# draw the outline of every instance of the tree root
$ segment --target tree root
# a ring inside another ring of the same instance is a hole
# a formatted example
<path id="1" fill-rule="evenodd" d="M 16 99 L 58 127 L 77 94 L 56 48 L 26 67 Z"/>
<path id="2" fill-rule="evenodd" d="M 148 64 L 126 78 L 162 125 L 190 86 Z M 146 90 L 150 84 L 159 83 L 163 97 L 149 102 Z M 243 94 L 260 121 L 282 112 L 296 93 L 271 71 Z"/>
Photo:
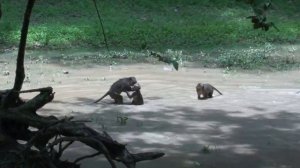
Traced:
<path id="1" fill-rule="evenodd" d="M 8 140 L 3 142 L 0 135 L 0 145 L 4 143 L 8 144 L 13 142 L 13 143 L 20 147 L 14 150 L 18 151 L 18 155 L 12 155 L 11 160 L 20 160 L 21 156 L 25 158 L 24 163 L 31 164 L 31 161 L 35 159 L 26 157 L 29 153 L 34 152 L 35 155 L 48 165 L 47 167 L 60 167 L 59 164 L 67 167 L 66 165 L 78 166 L 78 162 L 84 159 L 97 156 L 98 155 L 103 154 L 108 162 L 109 162 L 112 168 L 116 168 L 115 161 L 122 162 L 127 168 L 134 168 L 137 162 L 145 160 L 150 160 L 162 157 L 165 153 L 155 152 L 132 154 L 127 150 L 125 145 L 119 143 L 111 138 L 107 132 L 98 132 L 88 127 L 82 122 L 72 121 L 73 117 L 58 119 L 54 116 L 46 117 L 35 114 L 37 110 L 53 100 L 54 96 L 53 90 L 51 87 L 43 88 L 30 90 L 31 91 L 39 91 L 39 94 L 25 103 L 15 107 L 4 108 L 0 108 L 0 121 L 15 121 L 10 124 L 5 125 L 14 128 L 15 123 L 36 128 L 38 129 L 38 131 L 32 132 L 27 129 L 28 133 L 21 132 L 27 135 L 17 136 L 11 136 L 9 132 L 0 132 L 4 136 L 17 138 Z M 80 142 L 96 150 L 98 153 L 76 159 L 73 163 L 64 161 L 65 162 L 60 161 L 60 158 L 65 150 L 75 141 Z M 19 144 L 15 141 L 19 139 L 26 140 L 27 144 Z M 2 152 L 11 151 L 12 148 L 2 150 L 0 147 L 0 157 Z M 1 92 L 0 98 L 4 100 L 7 96 Z M 54 146 L 59 146 L 58 151 L 55 150 Z M 18 93 L 24 93 L 30 91 L 21 91 Z M 63 142 L 67 144 L 63 148 L 62 146 Z M 37 148 L 38 150 L 33 150 L 33 147 Z M 8 94 L 12 92 L 4 92 Z M 15 132 L 19 132 L 17 129 Z M 4 161 L 1 158 L 0 161 Z"/>

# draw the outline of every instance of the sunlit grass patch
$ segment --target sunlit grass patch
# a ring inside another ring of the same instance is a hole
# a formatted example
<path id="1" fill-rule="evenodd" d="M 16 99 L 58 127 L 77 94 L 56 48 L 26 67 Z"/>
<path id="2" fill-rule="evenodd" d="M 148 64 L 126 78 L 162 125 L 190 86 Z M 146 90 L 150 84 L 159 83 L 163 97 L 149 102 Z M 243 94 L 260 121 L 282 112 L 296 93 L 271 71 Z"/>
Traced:
<path id="1" fill-rule="evenodd" d="M 276 46 L 269 43 L 267 43 L 261 47 L 252 47 L 240 49 L 236 49 L 226 50 L 220 51 L 220 55 L 216 59 L 216 64 L 220 67 L 229 69 L 233 68 L 250 69 L 262 69 L 267 68 L 280 70 L 287 69 L 295 67 L 299 67 L 300 63 L 299 58 L 297 60 L 292 50 L 292 52 L 285 51 L 285 55 L 279 55 L 280 48 Z"/>

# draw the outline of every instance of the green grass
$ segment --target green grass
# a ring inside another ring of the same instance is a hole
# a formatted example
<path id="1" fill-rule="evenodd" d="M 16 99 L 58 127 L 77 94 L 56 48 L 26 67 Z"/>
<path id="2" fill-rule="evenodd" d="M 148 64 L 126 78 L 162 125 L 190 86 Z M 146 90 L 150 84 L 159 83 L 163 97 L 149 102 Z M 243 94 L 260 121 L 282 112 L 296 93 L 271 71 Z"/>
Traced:
<path id="1" fill-rule="evenodd" d="M 261 70 L 274 71 L 283 70 L 300 69 L 300 56 L 299 58 L 300 45 L 274 45 L 270 43 L 267 43 L 263 45 L 247 47 L 223 48 L 208 49 L 197 51 L 199 52 L 184 50 L 179 50 L 167 49 L 158 53 L 162 56 L 172 58 L 176 58 L 179 62 L 179 69 L 187 66 L 197 68 L 201 67 L 208 68 L 224 68 L 226 72 L 233 70 Z M 108 52 L 104 49 L 78 48 L 71 48 L 73 49 L 45 50 L 27 50 L 27 57 L 34 61 L 59 63 L 68 66 L 80 66 L 78 65 L 88 66 L 96 64 L 104 65 L 115 64 L 124 64 L 147 63 L 158 64 L 156 63 L 165 64 L 158 61 L 158 59 L 150 55 L 150 50 L 144 51 L 120 50 L 116 50 Z M 16 53 L 12 53 L 9 55 L 16 55 Z"/>
<path id="2" fill-rule="evenodd" d="M 220 52 L 220 56 L 216 59 L 216 63 L 219 67 L 228 68 L 226 69 L 238 68 L 250 70 L 257 69 L 271 69 L 284 70 L 299 67 L 300 63 L 300 59 L 295 57 L 295 53 L 293 51 L 289 52 L 285 51 L 286 55 L 281 55 L 277 54 L 280 50 L 279 48 L 268 43 L 263 46 L 255 48 L 253 47 L 246 48 L 237 50 L 238 49 L 230 50 L 225 50 Z"/>
<path id="3" fill-rule="evenodd" d="M 111 62 L 112 55 L 127 55 L 133 60 L 149 62 L 147 50 L 159 51 L 164 54 L 172 56 L 172 52 L 182 51 L 183 60 L 196 62 L 201 66 L 229 68 L 256 69 L 268 67 L 278 69 L 285 69 L 289 67 L 299 67 L 299 61 L 294 59 L 288 54 L 278 57 L 268 57 L 266 53 L 273 54 L 280 50 L 280 45 L 297 44 L 300 38 L 300 1 L 287 2 L 286 0 L 273 0 L 276 8 L 268 14 L 268 20 L 273 21 L 280 30 L 271 29 L 267 32 L 259 30 L 253 30 L 250 20 L 244 18 L 253 14 L 249 5 L 231 0 L 135 0 L 128 1 L 112 0 L 97 1 L 104 21 L 104 25 L 110 49 L 113 51 L 109 54 L 105 53 L 100 55 L 90 54 L 82 57 L 69 54 L 64 55 L 68 61 L 74 57 L 78 60 L 90 59 L 102 62 Z M 32 15 L 28 38 L 28 48 L 52 49 L 87 48 L 105 51 L 105 45 L 100 26 L 92 0 L 50 0 L 40 0 L 36 2 Z M 0 49 L 7 48 L 18 45 L 23 14 L 26 5 L 25 1 L 13 0 L 2 0 L 3 15 L 0 21 Z M 272 50 L 265 47 L 273 46 Z"/>
<path id="4" fill-rule="evenodd" d="M 180 0 L 135 0 L 131 1 L 109 0 L 104 1 L 99 1 L 99 5 L 104 21 L 105 30 L 107 35 L 109 46 L 113 49 L 123 49 L 123 48 L 136 50 L 147 49 L 152 49 L 163 50 L 167 48 L 176 49 L 191 49 L 238 45 L 264 44 L 265 42 L 278 43 L 296 43 L 300 36 L 300 28 L 299 11 L 295 6 L 300 6 L 300 3 L 295 1 L 293 5 L 289 5 L 285 0 L 277 0 L 280 8 L 271 12 L 269 19 L 275 22 L 281 31 L 279 33 L 272 28 L 269 32 L 265 32 L 258 30 L 253 30 L 250 21 L 244 18 L 252 14 L 251 8 L 244 4 L 228 0 L 206 0 L 202 1 L 192 0 L 188 1 Z M 36 2 L 32 16 L 30 29 L 28 39 L 28 45 L 32 47 L 61 48 L 65 48 L 82 46 L 99 47 L 104 47 L 104 41 L 101 33 L 101 29 L 96 16 L 96 12 L 91 0 L 87 1 L 78 0 L 74 1 L 69 0 L 63 1 L 53 0 L 51 1 L 41 0 Z M 25 2 L 20 2 L 16 0 L 3 0 L 3 17 L 0 23 L 0 45 L 4 46 L 18 45 L 22 14 L 24 10 Z"/>

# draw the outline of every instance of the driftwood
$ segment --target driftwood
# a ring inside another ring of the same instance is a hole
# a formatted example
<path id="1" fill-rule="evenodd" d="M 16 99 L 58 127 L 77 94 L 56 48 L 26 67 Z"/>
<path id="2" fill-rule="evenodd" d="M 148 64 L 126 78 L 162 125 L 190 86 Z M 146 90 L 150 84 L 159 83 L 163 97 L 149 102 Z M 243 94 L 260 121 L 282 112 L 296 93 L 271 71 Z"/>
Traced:
<path id="1" fill-rule="evenodd" d="M 59 161 L 59 159 L 64 151 L 69 145 L 70 142 L 78 141 L 83 143 L 98 151 L 98 154 L 103 154 L 112 166 L 110 167 L 115 167 L 114 160 L 124 163 L 128 167 L 135 167 L 135 163 L 139 161 L 155 159 L 163 156 L 163 153 L 148 153 L 132 154 L 126 149 L 125 145 L 119 143 L 115 141 L 105 132 L 100 133 L 88 127 L 83 123 L 79 121 L 72 121 L 72 117 L 69 118 L 59 119 L 53 116 L 47 117 L 40 116 L 36 114 L 37 110 L 49 102 L 55 97 L 51 87 L 36 89 L 35 91 L 39 90 L 40 93 L 32 99 L 25 103 L 16 107 L 8 108 L 0 108 L 0 117 L 2 121 L 14 121 L 13 124 L 17 123 L 17 124 L 25 126 L 30 126 L 38 129 L 38 131 L 31 131 L 26 128 L 26 131 L 20 131 L 16 130 L 8 132 L 4 129 L 1 133 L 0 146 L 9 143 L 4 146 L 9 146 L 9 144 L 16 145 L 13 149 L 0 148 L 0 159 L 2 153 L 4 154 L 12 152 L 12 157 L 24 157 L 24 161 L 19 164 L 24 164 L 37 157 L 46 159 L 45 162 L 50 162 L 50 159 L 57 168 L 59 164 L 65 165 Z M 32 148 L 35 147 L 39 150 L 39 155 L 36 151 L 33 158 L 28 158 L 28 153 L 33 153 Z M 7 91 L 1 92 L 1 99 L 5 99 L 6 95 L 11 94 L 11 90 Z M 23 145 L 17 144 L 16 140 L 17 138 L 28 142 Z M 57 145 L 61 146 L 57 152 L 53 147 Z M 62 143 L 67 142 L 66 147 L 62 147 Z M 51 139 L 57 137 L 53 142 L 50 142 Z M 2 137 L 6 138 L 7 142 L 3 141 Z M 74 167 L 79 160 L 75 160 Z M 16 128 L 15 125 L 8 125 Z M 11 163 L 7 162 L 8 166 Z M 14 149 L 16 147 L 19 149 Z"/>
<path id="2" fill-rule="evenodd" d="M 15 82 L 12 89 L 4 90 L 0 90 L 0 168 L 17 168 L 21 167 L 30 168 L 80 168 L 79 162 L 84 159 L 97 156 L 102 154 L 108 161 L 112 168 L 116 168 L 115 161 L 122 162 L 127 168 L 134 168 L 137 162 L 145 160 L 150 160 L 162 157 L 165 153 L 157 152 L 153 152 L 133 154 L 129 152 L 124 144 L 121 144 L 111 138 L 107 132 L 98 132 L 86 126 L 83 121 L 76 121 L 71 117 L 59 119 L 54 116 L 47 117 L 39 115 L 35 112 L 54 99 L 55 91 L 54 93 L 52 87 L 48 87 L 23 91 L 21 90 L 25 75 L 24 66 L 24 59 L 26 40 L 31 12 L 34 5 L 35 0 L 28 0 L 27 6 L 24 18 L 17 61 Z M 74 162 L 66 161 L 62 161 L 61 157 L 66 149 L 75 141 L 80 142 L 96 150 L 96 153 L 78 158 Z M 36 96 L 26 102 L 20 98 L 20 94 L 29 92 L 39 92 Z M 18 139 L 26 142 L 24 143 L 19 143 Z M 37 129 L 34 132 L 29 127 Z"/>

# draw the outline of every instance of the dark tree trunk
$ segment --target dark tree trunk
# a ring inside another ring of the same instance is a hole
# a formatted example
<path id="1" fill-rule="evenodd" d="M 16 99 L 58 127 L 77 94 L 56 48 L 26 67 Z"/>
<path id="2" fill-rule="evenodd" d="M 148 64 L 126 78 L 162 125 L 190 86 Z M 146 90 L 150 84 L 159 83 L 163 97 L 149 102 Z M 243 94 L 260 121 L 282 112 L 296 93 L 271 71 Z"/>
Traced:
<path id="1" fill-rule="evenodd" d="M 21 31 L 21 36 L 19 45 L 19 49 L 18 53 L 17 62 L 16 72 L 15 81 L 13 89 L 15 91 L 19 91 L 22 89 L 23 81 L 25 77 L 24 64 L 24 60 L 26 44 L 27 37 L 29 24 L 30 20 L 31 13 L 35 2 L 35 0 L 28 0 L 28 1 L 25 13 L 24 15 L 23 24 Z"/>
<path id="2" fill-rule="evenodd" d="M 0 3 L 0 20 L 2 16 L 2 13 L 1 2 Z"/>

